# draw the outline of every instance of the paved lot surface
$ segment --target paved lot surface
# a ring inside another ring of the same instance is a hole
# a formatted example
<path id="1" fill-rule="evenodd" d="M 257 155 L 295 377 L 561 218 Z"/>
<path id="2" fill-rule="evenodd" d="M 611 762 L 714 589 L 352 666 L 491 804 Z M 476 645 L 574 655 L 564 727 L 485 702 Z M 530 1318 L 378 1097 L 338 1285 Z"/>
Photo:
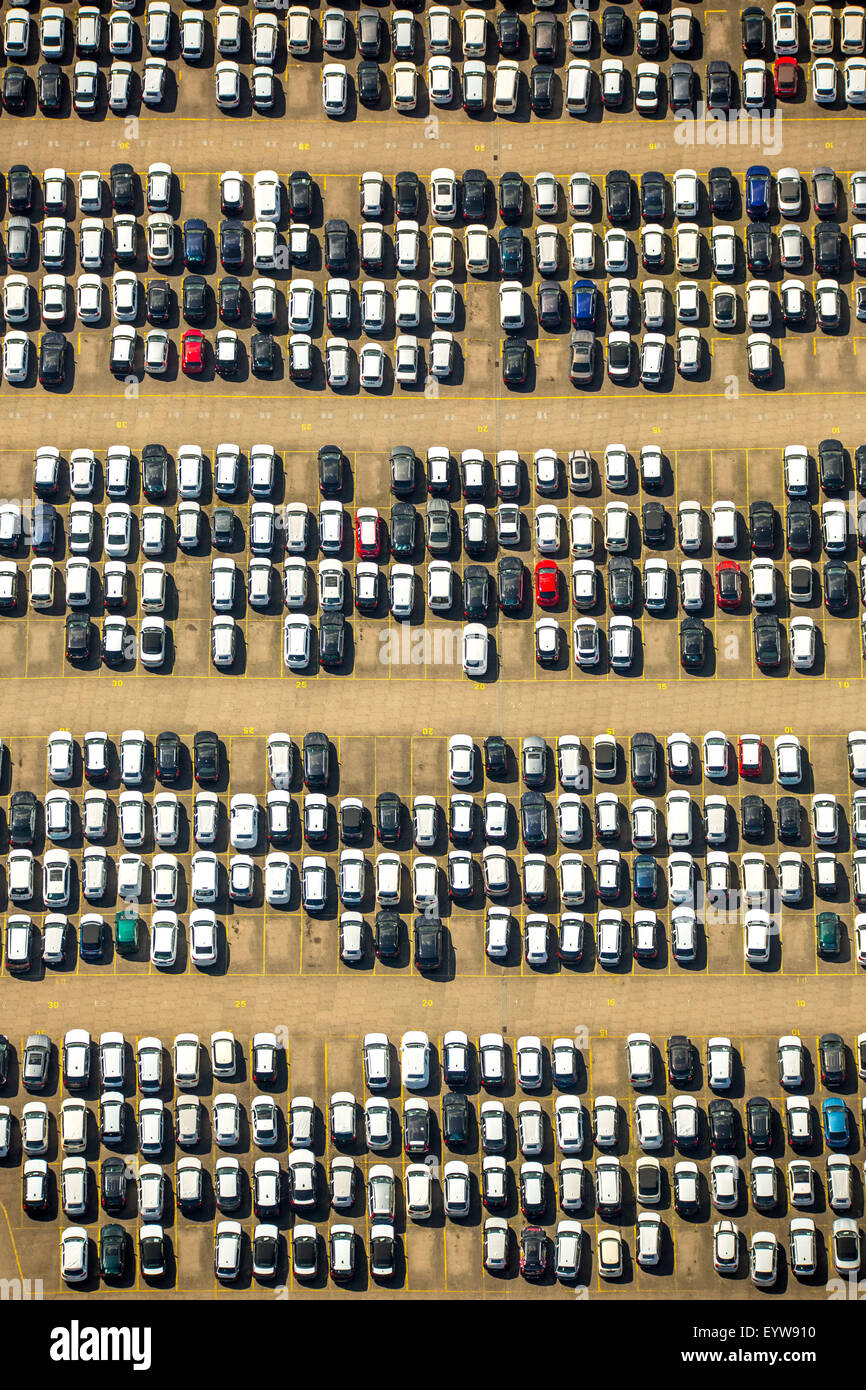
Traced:
<path id="1" fill-rule="evenodd" d="M 388 619 L 354 620 L 353 658 L 341 675 L 293 678 L 280 663 L 279 616 L 239 610 L 243 658 L 237 675 L 221 677 L 209 666 L 208 554 L 172 559 L 172 661 L 166 674 L 72 668 L 62 659 L 62 610 L 0 618 L 0 735 L 9 749 L 0 800 L 22 787 L 45 793 L 44 738 L 52 728 L 161 731 L 218 730 L 231 768 L 221 794 L 267 790 L 263 740 L 272 729 L 327 731 L 340 757 L 339 794 L 432 793 L 446 804 L 445 744 L 450 733 L 547 736 L 613 730 L 624 748 L 634 729 L 745 732 L 797 732 L 808 752 L 811 790 L 833 791 L 849 805 L 844 734 L 863 723 L 858 595 L 841 619 L 810 608 L 823 631 L 816 673 L 787 676 L 782 687 L 753 669 L 749 613 L 730 619 L 706 608 L 716 660 L 704 678 L 684 678 L 677 662 L 675 616 L 641 619 L 640 666 L 632 678 L 535 668 L 530 621 L 499 619 L 494 629 L 499 679 L 475 686 L 452 667 L 379 659 Z M 233 1028 L 244 1049 L 257 1029 L 285 1029 L 286 1065 L 275 1092 L 283 1109 L 292 1095 L 311 1094 L 324 1114 L 330 1093 L 344 1088 L 365 1099 L 360 1040 L 366 1031 L 425 1028 L 437 1050 L 447 1029 L 500 1030 L 511 1044 L 523 1033 L 576 1037 L 584 1060 L 578 1092 L 587 1110 L 599 1093 L 617 1096 L 627 1139 L 619 1150 L 629 1176 L 638 1156 L 623 1045 L 628 1032 L 688 1033 L 700 1051 L 711 1032 L 730 1036 L 741 1062 L 731 1096 L 742 1118 L 747 1097 L 764 1093 L 782 1111 L 774 1050 L 779 1035 L 798 1031 L 816 1063 L 818 1036 L 834 1029 L 852 1046 L 863 1028 L 862 989 L 851 939 L 850 843 L 839 848 L 838 906 L 847 930 L 838 961 L 816 960 L 812 902 L 783 912 L 780 942 L 766 971 L 744 966 L 739 923 L 714 928 L 696 969 L 683 969 L 666 952 L 656 965 L 603 972 L 590 955 L 570 989 L 567 969 L 532 972 L 516 946 L 504 967 L 485 958 L 481 903 L 448 915 L 448 968 L 425 980 L 408 961 L 351 969 L 338 961 L 335 914 L 313 921 L 299 910 L 224 913 L 224 944 L 216 970 L 156 973 L 145 957 L 3 979 L 0 1025 L 19 1053 L 28 1032 L 44 1028 L 58 1044 L 69 1027 L 158 1035 L 168 1049 L 179 1030 Z M 30 499 L 32 452 L 39 444 L 93 448 L 100 460 L 111 443 L 180 445 L 271 440 L 283 456 L 283 500 L 316 501 L 315 452 L 323 442 L 340 442 L 352 469 L 343 504 L 389 507 L 387 453 L 394 443 L 482 448 L 491 463 L 498 449 L 590 449 L 598 462 L 607 443 L 660 444 L 672 466 L 666 508 L 685 497 L 734 499 L 743 517 L 758 496 L 784 511 L 781 458 L 783 445 L 838 436 L 851 452 L 863 439 L 865 353 L 853 319 L 841 336 L 775 332 L 785 390 L 759 391 L 747 383 L 744 332 L 713 342 L 706 378 L 653 393 L 599 379 L 593 392 L 577 393 L 568 385 L 566 335 L 536 334 L 534 390 L 508 393 L 501 384 L 495 278 L 462 278 L 461 375 L 455 385 L 374 395 L 301 388 L 281 379 L 115 382 L 108 373 L 108 331 L 66 324 L 74 359 L 74 386 L 60 394 L 1 386 L 3 497 Z M 216 113 L 211 62 L 178 70 L 165 112 L 52 120 L 37 114 L 0 117 L 0 168 L 25 158 L 35 172 L 63 163 L 69 175 L 128 159 L 139 173 L 168 156 L 178 177 L 178 214 L 218 222 L 218 172 L 309 168 L 322 192 L 314 230 L 330 215 L 358 225 L 357 179 L 361 171 L 483 167 L 492 181 L 505 169 L 554 171 L 562 185 L 579 163 L 601 187 L 610 168 L 674 170 L 726 162 L 740 176 L 753 161 L 810 170 L 831 161 L 845 189 L 849 172 L 865 164 L 859 117 L 844 105 L 823 113 L 804 92 L 770 126 L 728 129 L 726 145 L 710 145 L 707 127 L 610 111 L 579 122 L 530 116 L 524 100 L 516 119 L 472 118 L 460 110 L 356 113 L 344 122 L 325 119 L 319 101 L 320 48 L 306 61 L 280 59 L 285 119 Z M 400 1268 L 395 1282 L 379 1290 L 363 1264 L 349 1297 L 574 1298 L 570 1288 L 487 1276 L 481 1267 L 478 1130 L 467 1153 L 475 1187 L 468 1221 L 445 1219 L 438 1189 L 432 1222 L 411 1224 L 399 1199 Z M 660 1159 L 668 1176 L 661 1213 L 669 1236 L 658 1276 L 635 1265 L 635 1199 L 629 1177 L 619 1224 L 630 1253 L 623 1281 L 599 1281 L 595 1256 L 599 1222 L 591 1200 L 581 1215 L 593 1249 L 579 1285 L 592 1297 L 745 1299 L 755 1294 L 746 1276 L 724 1282 L 711 1271 L 712 1210 L 705 1184 L 700 1218 L 686 1221 L 673 1211 L 669 1180 L 676 1157 L 668 1134 Z M 276 1292 L 250 1279 L 248 1254 L 238 1290 L 218 1288 L 212 1276 L 213 1202 L 198 1219 L 166 1213 L 174 1265 L 165 1286 L 146 1290 L 137 1272 L 127 1287 L 85 1286 L 95 1297 L 303 1297 L 283 1252 Z M 42 1279 L 46 1298 L 67 1293 L 59 1281 L 57 1204 L 36 1221 L 20 1207 L 21 1151 L 0 1164 L 0 1277 Z M 819 1180 L 820 1267 L 813 1282 L 784 1273 L 778 1289 L 787 1298 L 825 1298 L 830 1221 L 823 1180 L 826 1151 L 820 1142 L 811 1155 Z M 736 13 L 696 5 L 704 36 L 696 67 L 717 56 L 741 64 Z M 769 1224 L 787 1244 L 788 1201 L 768 1220 L 746 1205 L 744 1184 L 735 1217 L 744 1235 Z M 548 1232 L 555 1230 L 558 1152 L 547 1127 Z M 27 1098 L 15 1069 L 1 1098 L 18 1115 Z M 847 1099 L 857 1136 L 862 1111 L 850 1056 Z M 318 1149 L 322 1195 L 332 1150 L 321 1126 Z M 55 1120 L 64 1092 L 55 1069 L 47 1099 Z M 246 1067 L 234 1089 L 247 1109 L 254 1091 Z M 405 1160 L 396 1144 L 384 1157 L 402 1180 Z M 350 1219 L 366 1242 L 368 1223 L 360 1200 Z M 513 1186 L 507 1214 L 516 1233 L 523 1224 Z M 256 1153 L 246 1131 L 239 1158 L 249 1172 Z M 100 1219 L 93 1191 L 85 1225 L 94 1236 Z M 207 1104 L 219 1088 L 206 1069 L 200 1093 Z M 511 1114 L 523 1096 L 510 1080 L 504 1098 Z M 825 1093 L 813 1074 L 806 1089 L 817 1107 Z M 49 1163 L 58 1175 L 61 1156 L 53 1127 Z M 587 501 L 597 512 L 612 494 L 598 488 Z M 123 1224 L 134 1234 L 138 1220 L 132 1195 Z M 736 780 L 724 789 L 735 808 L 745 789 Z M 437 1074 L 429 1095 L 435 1111 L 445 1090 Z M 209 1140 L 199 1151 L 209 1172 L 217 1155 Z M 695 1093 L 703 1108 L 711 1097 L 702 1072 Z M 522 499 L 528 517 L 538 499 L 530 482 Z M 99 1154 L 93 1129 L 87 1158 L 96 1174 Z M 769 778 L 760 789 L 772 807 L 779 790 Z M 324 1278 L 311 1296 L 341 1296 Z M 365 1175 L 374 1157 L 360 1146 L 357 1165 Z M 791 1153 L 776 1137 L 781 1177 Z M 172 1187 L 177 1151 L 163 1154 Z M 329 1221 L 324 1201 L 315 1213 L 321 1234 Z M 849 1151 L 856 1167 L 863 1157 L 858 1136 Z M 527 252 L 526 301 L 535 304 Z M 292 1219 L 284 1202 L 280 1225 L 290 1235 Z M 669 1115 L 671 1089 L 655 1087 Z M 706 1132 L 698 1162 L 708 1172 Z M 390 1091 L 396 1123 L 403 1098 Z M 862 1219 L 861 1185 L 851 1214 Z M 254 1226 L 247 1193 L 243 1226 Z M 626 494 L 636 514 L 644 495 Z M 700 286 L 713 287 L 706 260 Z M 188 814 L 193 790 L 179 789 Z M 853 304 L 853 276 L 841 284 Z M 563 253 L 559 279 L 571 284 Z"/>

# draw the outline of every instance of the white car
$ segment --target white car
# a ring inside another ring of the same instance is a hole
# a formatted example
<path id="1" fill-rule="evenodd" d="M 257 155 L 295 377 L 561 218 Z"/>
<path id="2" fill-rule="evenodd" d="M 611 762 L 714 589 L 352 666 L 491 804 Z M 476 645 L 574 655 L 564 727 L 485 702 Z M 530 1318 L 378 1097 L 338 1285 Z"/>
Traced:
<path id="1" fill-rule="evenodd" d="M 423 1090 L 429 1084 L 430 1070 L 430 1046 L 427 1034 L 423 1031 L 416 1030 L 403 1033 L 400 1048 L 402 1085 L 409 1090 Z"/>
<path id="2" fill-rule="evenodd" d="M 772 31 L 774 52 L 778 55 L 783 54 L 797 56 L 799 48 L 798 23 L 796 6 L 789 0 L 781 0 L 772 7 Z"/>
<path id="3" fill-rule="evenodd" d="M 571 227 L 569 235 L 571 266 L 576 272 L 593 272 L 595 262 L 595 234 L 593 226 L 588 223 L 578 223 Z"/>

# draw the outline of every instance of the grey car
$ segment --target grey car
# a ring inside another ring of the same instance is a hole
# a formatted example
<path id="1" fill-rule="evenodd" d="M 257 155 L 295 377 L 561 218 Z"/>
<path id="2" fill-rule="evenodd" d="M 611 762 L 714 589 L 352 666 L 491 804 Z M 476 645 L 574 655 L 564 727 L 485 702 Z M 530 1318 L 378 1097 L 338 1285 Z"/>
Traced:
<path id="1" fill-rule="evenodd" d="M 47 1083 L 50 1058 L 51 1044 L 48 1035 L 37 1033 L 28 1036 L 25 1044 L 22 1074 L 23 1084 L 28 1091 L 42 1091 Z"/>
<path id="2" fill-rule="evenodd" d="M 442 555 L 449 553 L 452 541 L 452 518 L 450 505 L 445 498 L 430 498 L 426 505 L 425 527 L 427 549 L 431 554 Z"/>
<path id="3" fill-rule="evenodd" d="M 527 736 L 522 740 L 521 759 L 521 769 L 524 782 L 530 787 L 539 787 L 544 785 L 547 775 L 547 746 L 544 740 L 538 736 Z"/>
<path id="4" fill-rule="evenodd" d="M 6 247 L 7 259 L 10 266 L 19 267 L 26 266 L 30 259 L 32 238 L 32 228 L 30 220 L 26 217 L 20 216 L 15 216 L 8 219 L 6 229 Z"/>

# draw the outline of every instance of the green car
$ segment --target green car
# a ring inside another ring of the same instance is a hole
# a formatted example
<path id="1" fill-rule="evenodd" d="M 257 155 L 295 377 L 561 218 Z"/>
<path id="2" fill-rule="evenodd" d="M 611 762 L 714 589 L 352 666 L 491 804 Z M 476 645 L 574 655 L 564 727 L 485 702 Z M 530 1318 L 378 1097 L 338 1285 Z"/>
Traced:
<path id="1" fill-rule="evenodd" d="M 126 1269 L 126 1237 L 122 1225 L 112 1223 L 103 1226 L 100 1231 L 99 1244 L 99 1262 L 101 1276 L 106 1279 L 122 1279 Z"/>
<path id="2" fill-rule="evenodd" d="M 115 914 L 115 943 L 117 951 L 121 954 L 126 955 L 136 954 L 139 948 L 139 920 L 135 910 L 123 910 Z"/>
<path id="3" fill-rule="evenodd" d="M 816 924 L 817 940 L 817 951 L 822 956 L 835 955 L 839 953 L 841 944 L 841 924 L 839 916 L 834 912 L 823 912 L 818 915 Z"/>

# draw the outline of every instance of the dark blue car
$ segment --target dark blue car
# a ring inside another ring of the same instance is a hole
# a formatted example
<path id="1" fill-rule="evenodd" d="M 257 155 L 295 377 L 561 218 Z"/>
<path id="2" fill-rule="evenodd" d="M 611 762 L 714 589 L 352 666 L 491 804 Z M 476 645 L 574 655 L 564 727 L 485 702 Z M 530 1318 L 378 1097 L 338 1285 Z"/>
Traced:
<path id="1" fill-rule="evenodd" d="M 574 284 L 572 294 L 572 320 L 575 328 L 584 329 L 595 329 L 598 308 L 598 298 L 596 289 L 592 281 L 582 280 Z"/>
<path id="2" fill-rule="evenodd" d="M 656 899 L 658 888 L 658 870 L 656 860 L 650 855 L 637 855 L 633 862 L 633 894 L 636 901 L 641 902 L 650 902 Z"/>
<path id="3" fill-rule="evenodd" d="M 746 175 L 746 209 L 748 217 L 755 220 L 765 219 L 769 216 L 770 208 L 770 172 L 767 166 L 756 165 L 749 168 Z"/>
<path id="4" fill-rule="evenodd" d="M 849 1126 L 848 1109 L 843 1099 L 839 1097 L 826 1098 L 822 1103 L 822 1122 L 825 1141 L 830 1148 L 837 1149 L 846 1149 L 849 1142 Z"/>
<path id="5" fill-rule="evenodd" d="M 184 262 L 187 267 L 202 267 L 206 264 L 207 256 L 208 226 L 204 220 L 197 218 L 185 219 L 183 227 L 183 254 Z"/>

